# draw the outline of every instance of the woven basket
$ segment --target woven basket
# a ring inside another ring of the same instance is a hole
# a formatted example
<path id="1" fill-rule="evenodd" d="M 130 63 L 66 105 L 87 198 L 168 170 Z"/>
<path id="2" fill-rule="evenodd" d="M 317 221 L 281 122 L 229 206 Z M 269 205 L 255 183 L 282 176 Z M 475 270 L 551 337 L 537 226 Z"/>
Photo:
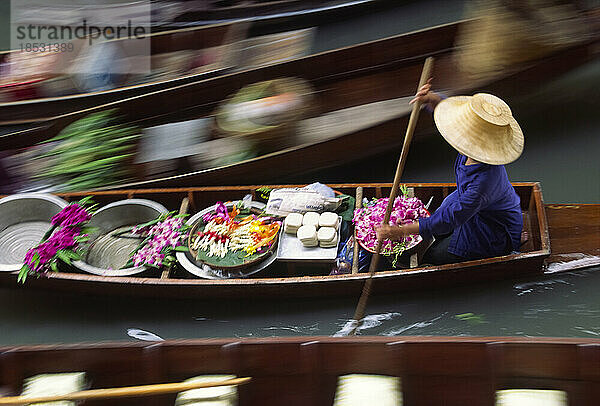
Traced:
<path id="1" fill-rule="evenodd" d="M 230 97 L 218 110 L 215 116 L 217 133 L 222 137 L 242 137 L 258 144 L 272 144 L 295 135 L 296 123 L 307 115 L 313 88 L 304 80 L 296 78 L 282 78 L 249 85 Z M 275 95 L 284 93 L 291 93 L 301 96 L 300 107 L 285 112 L 280 115 L 278 124 L 266 125 L 247 119 L 233 121 L 229 120 L 227 109 L 229 105 L 251 100 L 248 95 L 255 94 Z"/>

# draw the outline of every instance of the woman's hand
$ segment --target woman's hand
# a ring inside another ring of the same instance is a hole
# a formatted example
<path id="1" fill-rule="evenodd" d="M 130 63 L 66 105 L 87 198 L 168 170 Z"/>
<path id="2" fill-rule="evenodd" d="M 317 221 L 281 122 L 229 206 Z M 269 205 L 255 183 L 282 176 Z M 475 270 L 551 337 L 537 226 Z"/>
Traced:
<path id="1" fill-rule="evenodd" d="M 432 85 L 431 84 L 433 78 L 430 78 L 425 85 L 420 88 L 413 99 L 408 104 L 414 104 L 415 102 L 419 102 L 422 104 L 428 104 L 433 111 L 442 99 L 439 95 L 431 90 Z"/>
<path id="2" fill-rule="evenodd" d="M 398 226 L 384 225 L 375 228 L 377 235 L 378 239 L 383 240 L 388 239 L 393 240 L 397 240 L 403 237 L 403 235 L 401 232 L 401 227 Z"/>
<path id="3" fill-rule="evenodd" d="M 388 239 L 397 241 L 408 235 L 415 234 L 419 233 L 419 222 L 413 222 L 413 223 L 401 226 L 383 225 L 376 227 L 375 231 L 376 231 L 378 239 Z"/>

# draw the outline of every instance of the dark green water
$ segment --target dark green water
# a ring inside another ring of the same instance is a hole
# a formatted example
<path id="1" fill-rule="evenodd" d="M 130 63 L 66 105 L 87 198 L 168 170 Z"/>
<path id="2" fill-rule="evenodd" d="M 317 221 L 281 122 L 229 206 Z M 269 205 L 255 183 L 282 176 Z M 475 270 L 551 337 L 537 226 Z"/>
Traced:
<path id="1" fill-rule="evenodd" d="M 235 337 L 303 335 L 335 335 L 351 319 L 358 298 L 268 302 L 250 301 L 222 301 L 145 299 L 81 296 L 76 292 L 66 293 L 39 292 L 21 289 L 17 291 L 0 290 L 0 345 L 111 340 L 133 340 L 130 329 L 143 330 L 164 338 Z M 367 309 L 368 317 L 361 334 L 392 335 L 489 335 L 600 337 L 600 268 L 535 281 L 507 282 L 473 286 L 457 289 L 373 297 Z M 600 202 L 600 164 L 598 160 L 600 123 L 599 107 L 600 103 L 600 61 L 595 61 L 547 85 L 535 92 L 511 100 L 511 106 L 525 133 L 526 147 L 522 158 L 507 168 L 512 180 L 541 181 L 546 202 Z M 462 14 L 462 2 L 431 1 L 439 8 L 417 6 L 411 2 L 408 8 L 384 15 L 369 16 L 321 29 L 316 49 L 322 49 L 414 29 L 421 26 L 449 21 Z M 438 135 L 416 140 L 411 149 L 404 179 L 408 181 L 451 181 L 455 153 Z M 379 156 L 343 167 L 303 176 L 289 181 L 312 182 L 392 181 L 399 150 L 393 150 Z M 481 316 L 470 322 L 455 317 L 466 312 Z"/>
<path id="2" fill-rule="evenodd" d="M 340 331 L 354 313 L 356 299 L 326 299 L 315 301 L 281 301 L 276 303 L 249 301 L 225 301 L 217 302 L 173 300 L 94 297 L 57 293 L 42 293 L 20 290 L 0 292 L 0 345 L 17 344 L 111 340 L 131 340 L 127 330 L 138 329 L 152 333 L 165 339 L 219 337 L 249 337 L 307 335 L 333 335 Z M 393 296 L 374 296 L 369 304 L 366 321 L 360 333 L 378 335 L 443 335 L 600 337 L 600 302 L 597 297 L 600 284 L 600 270 L 565 274 L 551 279 L 517 283 L 506 282 L 440 291 L 431 291 Z M 473 313 L 482 317 L 475 322 L 460 320 L 455 315 Z"/>

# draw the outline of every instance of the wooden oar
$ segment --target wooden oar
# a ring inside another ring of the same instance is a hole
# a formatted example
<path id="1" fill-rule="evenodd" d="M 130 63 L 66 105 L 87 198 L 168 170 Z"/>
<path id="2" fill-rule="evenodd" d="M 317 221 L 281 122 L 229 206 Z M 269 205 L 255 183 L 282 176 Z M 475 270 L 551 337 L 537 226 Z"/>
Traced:
<path id="1" fill-rule="evenodd" d="M 61 395 L 38 397 L 26 397 L 20 396 L 0 398 L 0 405 L 25 405 L 29 404 L 62 401 L 76 401 L 98 399 L 153 396 L 180 392 L 194 389 L 216 387 L 247 384 L 251 379 L 250 377 L 243 377 L 221 381 L 209 382 L 198 382 L 176 383 L 150 385 L 127 387 L 103 389 L 98 389 L 74 392 L 69 394 Z"/>
<path id="2" fill-rule="evenodd" d="M 421 103 L 417 101 L 413 106 L 408 125 L 403 145 L 401 154 L 396 171 L 391 191 L 389 200 L 384 217 L 383 224 L 388 224 L 395 199 L 399 189 L 401 177 L 403 172 L 411 142 L 418 119 L 421 107 Z M 365 314 L 366 305 L 370 294 L 374 274 L 377 268 L 379 262 L 382 245 L 382 240 L 378 238 L 375 253 L 372 258 L 369 270 L 369 277 L 365 282 L 360 298 L 355 311 L 353 327 L 349 334 L 354 336 Z M 433 64 L 433 57 L 429 57 L 425 61 L 417 91 L 424 85 L 431 76 Z"/>

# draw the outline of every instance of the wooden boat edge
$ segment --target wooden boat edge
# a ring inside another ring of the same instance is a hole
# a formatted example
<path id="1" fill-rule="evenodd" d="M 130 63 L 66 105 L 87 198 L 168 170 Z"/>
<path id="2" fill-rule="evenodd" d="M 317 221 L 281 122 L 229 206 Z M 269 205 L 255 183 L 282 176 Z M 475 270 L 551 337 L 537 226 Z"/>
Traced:
<path id="1" fill-rule="evenodd" d="M 393 336 L 360 335 L 351 337 L 316 336 L 258 337 L 179 339 L 171 339 L 158 342 L 137 342 L 105 341 L 94 343 L 47 344 L 29 345 L 0 346 L 0 353 L 15 353 L 28 351 L 79 350 L 88 350 L 126 348 L 171 347 L 243 345 L 295 344 L 299 345 L 314 344 L 382 344 L 388 345 L 422 343 L 455 344 L 468 343 L 481 344 L 499 344 L 506 343 L 511 344 L 584 345 L 595 345 L 600 344 L 600 338 L 576 337 L 548 337 L 490 336 L 421 336 L 417 335 Z"/>

